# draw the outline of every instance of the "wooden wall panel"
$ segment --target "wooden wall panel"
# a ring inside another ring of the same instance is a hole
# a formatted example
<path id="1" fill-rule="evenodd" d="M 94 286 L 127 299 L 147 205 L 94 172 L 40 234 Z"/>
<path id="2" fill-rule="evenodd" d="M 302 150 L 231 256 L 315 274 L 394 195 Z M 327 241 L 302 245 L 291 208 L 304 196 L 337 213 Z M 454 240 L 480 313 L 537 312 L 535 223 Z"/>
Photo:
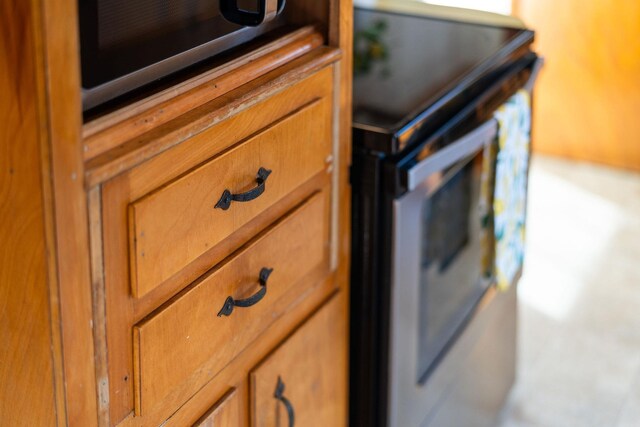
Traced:
<path id="1" fill-rule="evenodd" d="M 44 156 L 41 147 L 42 130 L 41 109 L 42 96 L 38 83 L 34 18 L 36 14 L 33 1 L 1 1 L 0 7 L 0 344 L 0 426 L 56 426 L 56 410 L 50 317 L 47 248 L 45 242 L 45 215 L 43 177 L 40 172 Z"/>
<path id="2" fill-rule="evenodd" d="M 87 199 L 81 139 L 82 120 L 80 70 L 77 13 L 77 0 L 38 0 L 42 15 L 41 43 L 46 46 L 43 65 L 40 69 L 45 71 L 42 77 L 46 86 L 46 121 L 48 125 L 47 142 L 51 158 L 50 176 L 52 188 L 53 227 L 55 235 L 55 245 L 52 249 L 56 263 L 56 278 L 59 284 L 60 322 L 62 326 L 62 343 L 67 423 L 71 426 L 91 427 L 98 424 L 96 374 L 94 354 L 93 327 Z"/>
<path id="3" fill-rule="evenodd" d="M 0 2 L 0 343 L 0 425 L 21 426 L 40 426 L 55 425 L 90 426 L 97 424 L 95 371 L 94 366 L 86 198 L 80 140 L 81 118 L 75 0 L 26 0 Z"/>
<path id="4" fill-rule="evenodd" d="M 640 49 L 640 3 L 636 0 L 591 0 L 586 2 L 577 0 L 514 0 L 514 13 L 536 31 L 536 48 L 547 59 L 536 90 L 535 109 L 534 148 L 536 152 L 595 162 L 640 171 Z"/>

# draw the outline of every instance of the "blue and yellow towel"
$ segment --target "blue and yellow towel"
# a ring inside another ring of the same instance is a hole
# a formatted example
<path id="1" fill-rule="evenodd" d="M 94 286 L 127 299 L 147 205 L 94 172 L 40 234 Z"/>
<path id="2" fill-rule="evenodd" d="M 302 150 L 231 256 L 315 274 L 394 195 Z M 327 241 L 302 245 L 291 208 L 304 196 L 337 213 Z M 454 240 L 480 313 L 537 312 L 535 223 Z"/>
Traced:
<path id="1" fill-rule="evenodd" d="M 527 181 L 530 150 L 531 111 L 530 102 L 530 94 L 525 90 L 520 90 L 493 114 L 499 124 L 495 183 L 494 204 L 495 256 L 495 271 L 498 288 L 504 290 L 509 287 L 522 267 L 524 257 Z"/>

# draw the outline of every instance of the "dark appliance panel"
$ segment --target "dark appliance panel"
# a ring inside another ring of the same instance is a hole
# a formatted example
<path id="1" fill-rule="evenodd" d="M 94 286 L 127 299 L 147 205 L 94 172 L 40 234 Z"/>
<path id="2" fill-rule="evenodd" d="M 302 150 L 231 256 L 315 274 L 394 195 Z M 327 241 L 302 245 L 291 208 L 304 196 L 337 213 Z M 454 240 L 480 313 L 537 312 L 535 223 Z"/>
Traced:
<path id="1" fill-rule="evenodd" d="M 511 315 L 515 311 L 514 292 L 496 296 L 487 267 L 491 253 L 479 245 L 485 224 L 477 210 L 489 200 L 478 191 L 479 176 L 491 176 L 490 169 L 479 168 L 492 141 L 493 112 L 522 87 L 531 91 L 539 65 L 538 57 L 530 49 L 534 33 L 519 26 L 509 27 L 474 24 L 357 7 L 355 13 L 353 164 L 351 172 L 352 194 L 351 363 L 351 426 L 382 427 L 436 425 L 440 419 L 452 420 L 442 404 L 454 377 L 460 379 L 456 389 L 486 377 L 470 371 L 462 359 L 471 354 L 474 366 L 505 356 L 504 372 L 490 381 L 497 386 L 484 395 L 493 402 L 501 402 L 513 381 L 514 327 L 501 325 L 495 319 Z M 431 226 L 448 211 L 446 203 L 456 204 L 466 215 L 456 213 L 448 218 L 460 226 L 452 228 Z M 453 295 L 456 309 L 446 310 L 427 296 L 443 283 L 441 295 Z M 450 281 L 442 280 L 446 270 L 458 268 L 462 278 L 457 289 L 447 288 Z M 447 237 L 433 257 L 427 234 L 445 233 Z M 500 343 L 500 352 L 487 358 L 486 343 Z M 476 260 L 465 268 L 458 263 L 467 251 Z M 447 69 L 450 80 L 429 71 Z M 454 158 L 444 167 L 438 159 L 450 155 Z M 500 407 L 492 406 L 486 414 L 489 420 Z M 452 148 L 462 145 L 471 150 L 463 154 Z M 411 69 L 406 65 L 422 61 L 422 67 Z M 387 93 L 382 101 L 376 93 L 379 88 Z M 486 324 L 493 324 L 494 331 L 485 331 Z M 402 50 L 406 57 L 393 57 Z M 468 53 L 467 44 L 477 47 Z M 460 53 L 471 55 L 461 59 Z M 431 180 L 440 184 L 427 184 Z"/>
<path id="2" fill-rule="evenodd" d="M 353 111 L 354 129 L 368 136 L 357 141 L 369 149 L 391 154 L 420 141 L 443 124 L 469 99 L 482 93 L 486 84 L 494 79 L 520 56 L 533 39 L 533 33 L 527 30 L 460 22 L 360 8 L 356 8 L 354 28 L 354 84 Z"/>
<path id="3" fill-rule="evenodd" d="M 88 109 L 150 82 L 247 41 L 279 25 L 276 15 L 283 9 L 286 0 L 79 0 L 79 14 L 83 100 L 84 110 Z"/>

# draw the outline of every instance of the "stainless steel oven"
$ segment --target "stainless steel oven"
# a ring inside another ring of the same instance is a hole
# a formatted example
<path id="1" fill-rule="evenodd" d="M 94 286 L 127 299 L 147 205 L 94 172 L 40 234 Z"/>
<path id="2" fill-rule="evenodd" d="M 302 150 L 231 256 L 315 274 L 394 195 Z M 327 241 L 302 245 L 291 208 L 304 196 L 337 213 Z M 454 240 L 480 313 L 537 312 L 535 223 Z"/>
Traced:
<path id="1" fill-rule="evenodd" d="M 495 181 L 508 182 L 495 176 L 504 167 L 501 132 L 510 129 L 528 142 L 528 98 L 521 89 L 531 90 L 537 70 L 538 56 L 530 49 L 534 34 L 516 21 L 503 16 L 491 25 L 494 16 L 483 15 L 481 24 L 448 17 L 445 9 L 438 9 L 435 17 L 420 14 L 417 4 L 409 10 L 356 8 L 355 21 L 353 164 L 351 172 L 352 190 L 351 349 L 350 426 L 363 427 L 492 426 L 513 382 L 515 373 L 517 271 L 507 292 L 498 289 L 502 272 L 498 248 L 503 241 L 494 207 Z M 519 110 L 527 119 L 499 127 L 493 113 L 523 96 L 527 106 Z"/>
<path id="2" fill-rule="evenodd" d="M 80 32 L 83 104 L 85 110 L 100 104 L 176 71 L 243 43 L 279 25 L 278 17 L 285 5 L 285 0 L 78 0 Z"/>
<path id="3" fill-rule="evenodd" d="M 442 395 L 437 383 L 427 381 L 471 318 L 482 297 L 493 283 L 492 251 L 492 185 L 495 169 L 494 158 L 497 128 L 496 120 L 490 120 L 446 147 L 418 163 L 409 170 L 407 184 L 408 192 L 393 202 L 393 227 L 391 295 L 389 397 L 391 426 L 420 426 Z"/>

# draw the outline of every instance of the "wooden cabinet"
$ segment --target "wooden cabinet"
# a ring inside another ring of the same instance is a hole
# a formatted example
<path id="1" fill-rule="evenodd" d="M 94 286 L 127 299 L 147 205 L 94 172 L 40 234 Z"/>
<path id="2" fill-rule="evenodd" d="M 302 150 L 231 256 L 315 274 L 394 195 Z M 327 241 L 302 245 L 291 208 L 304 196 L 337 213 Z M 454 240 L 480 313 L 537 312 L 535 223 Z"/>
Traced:
<path id="1" fill-rule="evenodd" d="M 238 394 L 235 389 L 232 389 L 218 402 L 199 420 L 192 427 L 214 427 L 235 426 L 240 425 L 240 414 L 241 406 Z"/>
<path id="2" fill-rule="evenodd" d="M 323 98 L 317 99 L 270 124 L 256 135 L 239 143 L 211 160 L 131 204 L 129 210 L 129 229 L 132 291 L 136 297 L 145 295 L 191 262 L 235 232 L 317 174 L 326 170 L 331 164 L 331 100 L 328 92 Z M 216 132 L 209 132 L 204 138 L 216 139 Z M 243 127 L 245 123 L 238 123 L 238 127 Z"/>
<path id="3" fill-rule="evenodd" d="M 251 373 L 251 414 L 253 427 L 283 427 L 293 425 L 292 420 L 299 426 L 318 427 L 343 425 L 346 416 L 345 381 L 346 360 L 341 349 L 342 344 L 340 336 L 335 333 L 335 321 L 341 317 L 341 308 L 334 298 L 324 306 L 310 319 L 303 325 Z"/>
<path id="4" fill-rule="evenodd" d="M 27 262 L 16 262 L 8 250 L 0 250 L 0 275 L 3 281 L 2 335 L 5 348 L 21 350 L 24 358 L 8 357 L 0 349 L 0 425 L 139 426 L 285 426 L 290 412 L 297 426 L 347 425 L 347 348 L 350 197 L 348 179 L 350 148 L 351 2 L 342 0 L 296 1 L 286 7 L 290 26 L 165 84 L 95 115 L 82 117 L 75 0 L 51 2 L 28 1 L 2 9 L 0 19 L 8 48 L 0 52 L 0 64 L 9 70 L 0 80 L 0 89 L 11 95 L 0 100 L 7 131 L 0 134 L 0 192 L 12 205 L 0 204 L 0 233 Z M 28 223 L 29 234 L 13 227 Z"/>
<path id="5" fill-rule="evenodd" d="M 134 327 L 134 360 L 138 367 L 134 371 L 137 413 L 144 414 L 160 402 L 172 391 L 183 389 L 185 395 L 193 394 L 211 379 L 243 350 L 250 351 L 251 344 L 268 329 L 277 316 L 282 316 L 295 301 L 305 296 L 316 284 L 317 278 L 328 275 L 328 215 L 326 194 L 317 193 L 235 255 L 181 293 L 170 303 Z"/>

